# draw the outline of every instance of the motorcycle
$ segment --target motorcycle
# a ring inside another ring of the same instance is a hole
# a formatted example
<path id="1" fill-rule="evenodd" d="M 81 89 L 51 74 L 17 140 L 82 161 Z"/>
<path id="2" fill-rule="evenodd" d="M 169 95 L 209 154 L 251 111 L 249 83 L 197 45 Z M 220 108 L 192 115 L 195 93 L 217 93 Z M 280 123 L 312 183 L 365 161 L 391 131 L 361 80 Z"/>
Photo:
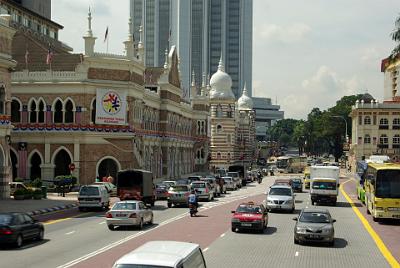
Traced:
<path id="1" fill-rule="evenodd" d="M 262 181 L 262 177 L 258 177 L 258 182 L 260 185 Z"/>
<path id="2" fill-rule="evenodd" d="M 197 211 L 197 206 L 194 204 L 189 204 L 189 208 L 190 216 L 193 217 L 197 215 L 198 209 Z"/>

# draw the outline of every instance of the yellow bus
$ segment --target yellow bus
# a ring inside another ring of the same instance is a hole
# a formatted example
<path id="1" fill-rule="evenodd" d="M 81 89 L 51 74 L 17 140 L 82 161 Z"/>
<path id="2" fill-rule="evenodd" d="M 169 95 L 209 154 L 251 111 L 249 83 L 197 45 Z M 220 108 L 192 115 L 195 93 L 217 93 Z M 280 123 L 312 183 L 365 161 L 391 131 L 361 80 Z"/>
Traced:
<path id="1" fill-rule="evenodd" d="M 377 221 L 382 218 L 400 219 L 400 164 L 388 163 L 368 163 L 366 174 L 366 179 L 364 183 L 365 193 L 365 202 L 367 209 L 367 213 L 372 215 L 374 221 Z"/>
<path id="2" fill-rule="evenodd" d="M 309 189 L 310 187 L 310 168 L 308 165 L 306 168 L 305 166 L 304 173 L 304 187 L 305 189 Z"/>

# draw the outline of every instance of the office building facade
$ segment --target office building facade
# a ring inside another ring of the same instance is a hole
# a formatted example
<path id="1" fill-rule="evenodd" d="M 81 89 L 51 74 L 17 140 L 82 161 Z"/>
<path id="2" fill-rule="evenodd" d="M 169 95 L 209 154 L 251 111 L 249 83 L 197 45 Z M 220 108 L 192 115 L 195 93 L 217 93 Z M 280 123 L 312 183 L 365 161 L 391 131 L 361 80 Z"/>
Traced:
<path id="1" fill-rule="evenodd" d="M 267 133 L 267 129 L 276 123 L 276 121 L 280 120 L 284 118 L 284 112 L 280 110 L 280 106 L 276 104 L 272 104 L 271 99 L 269 98 L 253 97 L 254 108 L 256 116 L 255 115 L 256 133 L 256 137 L 258 141 L 268 141 Z"/>

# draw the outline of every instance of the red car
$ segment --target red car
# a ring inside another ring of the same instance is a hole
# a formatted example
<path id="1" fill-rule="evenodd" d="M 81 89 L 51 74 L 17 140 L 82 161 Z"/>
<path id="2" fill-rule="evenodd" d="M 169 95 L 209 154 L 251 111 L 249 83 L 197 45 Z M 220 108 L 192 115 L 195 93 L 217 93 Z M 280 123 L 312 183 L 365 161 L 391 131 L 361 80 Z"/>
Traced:
<path id="1" fill-rule="evenodd" d="M 256 204 L 253 202 L 249 202 L 247 203 L 243 203 L 239 205 L 235 211 L 232 211 L 233 215 L 231 223 L 231 230 L 234 232 L 244 230 L 256 230 L 262 232 L 267 228 L 268 222 L 268 212 L 262 204 Z"/>

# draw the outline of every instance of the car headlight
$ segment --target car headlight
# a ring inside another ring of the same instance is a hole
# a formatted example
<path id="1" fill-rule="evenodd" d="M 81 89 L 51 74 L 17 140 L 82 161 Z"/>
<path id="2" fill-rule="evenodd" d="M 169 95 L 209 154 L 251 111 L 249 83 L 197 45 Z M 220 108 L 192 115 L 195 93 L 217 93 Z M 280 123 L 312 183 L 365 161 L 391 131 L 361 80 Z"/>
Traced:
<path id="1" fill-rule="evenodd" d="M 288 200 L 284 203 L 288 204 L 292 204 L 293 202 L 293 200 L 291 199 Z"/>
<path id="2" fill-rule="evenodd" d="M 273 200 L 269 199 L 267 199 L 267 203 L 272 204 L 274 203 Z"/>
<path id="3" fill-rule="evenodd" d="M 299 233 L 306 233 L 306 228 L 298 227 L 296 227 L 296 232 Z"/>
<path id="4" fill-rule="evenodd" d="M 330 228 L 324 228 L 323 230 L 322 228 L 322 233 L 331 233 L 332 231 L 332 229 Z"/>
<path id="5" fill-rule="evenodd" d="M 236 218 L 234 218 L 233 217 L 232 222 L 240 222 L 240 220 Z"/>

